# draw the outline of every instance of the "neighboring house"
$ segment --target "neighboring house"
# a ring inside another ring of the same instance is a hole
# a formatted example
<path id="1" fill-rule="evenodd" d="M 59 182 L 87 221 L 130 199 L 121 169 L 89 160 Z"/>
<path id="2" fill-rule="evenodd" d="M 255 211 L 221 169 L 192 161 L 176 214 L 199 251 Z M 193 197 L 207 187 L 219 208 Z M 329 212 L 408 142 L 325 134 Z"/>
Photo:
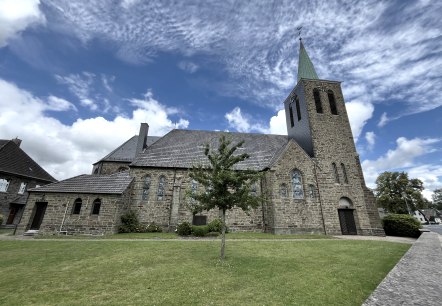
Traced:
<path id="1" fill-rule="evenodd" d="M 14 225 L 18 224 L 24 209 L 28 195 L 27 189 L 38 187 L 46 184 L 56 182 L 56 180 L 49 174 L 30 157 L 20 148 L 21 140 L 17 139 L 11 140 L 0 140 L 0 212 L 4 217 L 3 225 Z"/>
<path id="2" fill-rule="evenodd" d="M 425 224 L 428 223 L 429 220 L 428 220 L 423 211 L 418 209 L 413 212 L 413 217 L 415 217 L 419 222 L 420 220 L 421 224 Z"/>
<path id="3" fill-rule="evenodd" d="M 366 187 L 348 118 L 340 82 L 319 79 L 301 41 L 298 68 L 298 83 L 284 101 L 288 136 L 247 133 L 234 133 L 175 129 L 160 138 L 153 139 L 148 136 L 148 124 L 142 124 L 139 137 L 132 138 L 95 164 L 91 175 L 80 176 L 31 190 L 24 215 L 18 229 L 20 234 L 30 229 L 38 230 L 42 233 L 108 234 L 116 231 L 120 222 L 120 215 L 129 210 L 136 211 L 142 224 L 155 223 L 166 230 L 173 231 L 180 222 L 187 221 L 202 224 L 219 217 L 219 211 L 215 210 L 201 213 L 195 218 L 187 208 L 186 190 L 196 190 L 203 188 L 189 177 L 189 169 L 195 165 L 209 163 L 203 152 L 206 143 L 217 149 L 220 136 L 225 135 L 234 142 L 245 141 L 238 153 L 248 153 L 250 158 L 238 164 L 236 170 L 254 169 L 263 173 L 262 179 L 256 186 L 256 194 L 263 194 L 264 200 L 260 206 L 247 212 L 235 208 L 227 212 L 227 226 L 233 231 L 253 231 L 280 234 L 294 234 L 319 233 L 331 235 L 384 235 L 377 210 L 373 193 Z"/>

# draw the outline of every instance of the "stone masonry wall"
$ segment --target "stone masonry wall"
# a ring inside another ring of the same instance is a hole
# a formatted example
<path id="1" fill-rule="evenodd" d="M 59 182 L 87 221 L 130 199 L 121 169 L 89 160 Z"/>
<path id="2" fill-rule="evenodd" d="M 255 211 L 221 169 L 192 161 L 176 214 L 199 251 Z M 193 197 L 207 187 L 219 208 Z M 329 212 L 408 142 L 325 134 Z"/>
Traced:
<path id="1" fill-rule="evenodd" d="M 42 223 L 39 230 L 39 234 L 56 234 L 60 232 L 63 234 L 78 234 L 101 235 L 115 233 L 120 223 L 120 217 L 127 207 L 128 198 L 125 194 L 121 195 L 87 194 L 53 193 L 45 193 L 31 192 L 20 224 L 17 230 L 17 234 L 21 234 L 30 228 L 35 212 L 36 202 L 46 202 L 47 206 Z M 101 207 L 98 215 L 92 215 L 92 207 L 93 201 L 97 198 L 101 200 Z M 72 214 L 74 201 L 78 198 L 82 199 L 82 204 L 80 214 Z"/>
<path id="2" fill-rule="evenodd" d="M 312 233 L 319 234 L 324 234 L 321 209 L 312 160 L 296 142 L 290 141 L 278 160 L 267 174 L 265 179 L 268 198 L 266 214 L 267 227 L 266 230 L 276 234 L 308 234 Z M 292 179 L 292 174 L 295 169 L 301 171 L 304 195 L 304 199 L 295 199 L 293 196 Z M 287 187 L 287 196 L 281 195 L 281 187 L 284 183 Z"/>
<path id="3" fill-rule="evenodd" d="M 132 194 L 132 201 L 131 208 L 137 212 L 142 223 L 155 223 L 161 226 L 165 230 L 174 231 L 177 224 L 185 221 L 192 222 L 192 214 L 185 204 L 189 201 L 186 197 L 186 190 L 190 190 L 191 186 L 191 178 L 189 177 L 187 169 L 160 168 L 131 168 L 131 176 L 135 177 Z M 226 222 L 229 228 L 233 231 L 237 230 L 246 231 L 262 231 L 263 225 L 261 208 L 250 210 L 248 213 L 236 208 L 226 214 Z M 146 175 L 150 175 L 151 181 L 148 195 L 146 200 L 142 200 L 144 180 Z M 165 176 L 165 194 L 162 200 L 158 200 L 158 190 L 159 178 Z M 207 223 L 220 216 L 219 210 L 214 210 L 202 212 L 201 215 L 207 215 Z M 259 185 L 256 191 L 260 192 Z M 198 188 L 203 188 L 199 185 Z"/>

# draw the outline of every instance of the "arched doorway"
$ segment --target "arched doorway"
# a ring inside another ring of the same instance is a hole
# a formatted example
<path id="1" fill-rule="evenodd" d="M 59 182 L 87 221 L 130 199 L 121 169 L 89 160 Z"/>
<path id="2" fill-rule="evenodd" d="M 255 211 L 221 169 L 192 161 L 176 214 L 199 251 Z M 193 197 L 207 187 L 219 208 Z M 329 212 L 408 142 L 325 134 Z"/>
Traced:
<path id="1" fill-rule="evenodd" d="M 338 213 L 341 229 L 342 235 L 357 235 L 356 224 L 355 225 L 354 213 L 353 215 L 354 211 L 353 205 L 350 199 L 345 197 L 343 197 L 339 200 L 339 204 Z"/>

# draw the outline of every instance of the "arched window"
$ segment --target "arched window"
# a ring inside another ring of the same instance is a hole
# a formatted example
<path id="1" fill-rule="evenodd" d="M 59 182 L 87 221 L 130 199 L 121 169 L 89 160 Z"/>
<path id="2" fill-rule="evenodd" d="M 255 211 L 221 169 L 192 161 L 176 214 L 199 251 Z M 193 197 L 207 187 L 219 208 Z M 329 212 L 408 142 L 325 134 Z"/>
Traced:
<path id="1" fill-rule="evenodd" d="M 293 198 L 296 199 L 302 199 L 304 198 L 304 194 L 302 182 L 302 176 L 300 171 L 298 170 L 294 170 L 292 173 L 292 180 Z"/>
<path id="2" fill-rule="evenodd" d="M 337 167 L 335 163 L 332 163 L 333 170 L 335 177 L 335 182 L 339 184 L 340 182 L 338 171 Z"/>
<path id="3" fill-rule="evenodd" d="M 332 90 L 327 90 L 328 98 L 330 106 L 331 113 L 335 115 L 338 115 L 338 113 L 335 98 L 334 94 Z"/>
<path id="4" fill-rule="evenodd" d="M 292 128 L 294 125 L 294 120 L 293 113 L 292 104 L 289 104 L 289 110 L 290 122 Z"/>
<path id="5" fill-rule="evenodd" d="M 143 182 L 142 199 L 143 200 L 148 200 L 149 192 L 150 191 L 151 179 L 150 175 L 146 175 Z"/>
<path id="6" fill-rule="evenodd" d="M 315 88 L 313 91 L 314 99 L 316 108 L 316 112 L 319 113 L 323 113 L 322 103 L 321 101 L 319 89 Z"/>
<path id="7" fill-rule="evenodd" d="M 283 198 L 287 198 L 288 196 L 288 192 L 287 185 L 284 183 L 280 185 L 280 197 Z"/>
<path id="8" fill-rule="evenodd" d="M 344 183 L 347 184 L 348 184 L 348 179 L 345 167 L 346 166 L 342 163 L 341 162 L 341 167 L 343 175 Z"/>
<path id="9" fill-rule="evenodd" d="M 92 210 L 92 215 L 98 215 L 100 211 L 101 205 L 101 199 L 98 198 L 93 201 Z"/>
<path id="10" fill-rule="evenodd" d="M 77 198 L 74 202 L 73 208 L 72 210 L 72 214 L 80 214 L 82 204 L 82 200 L 81 198 Z"/>
<path id="11" fill-rule="evenodd" d="M 298 121 L 302 120 L 301 119 L 301 113 L 299 100 L 297 96 L 296 95 L 295 100 L 296 105 L 297 117 Z"/>
<path id="12" fill-rule="evenodd" d="M 165 184 L 165 178 L 164 176 L 160 176 L 158 185 L 157 200 L 164 200 Z"/>
<path id="13" fill-rule="evenodd" d="M 3 192 L 7 192 L 9 185 L 9 180 L 4 179 L 0 179 L 0 191 Z"/>

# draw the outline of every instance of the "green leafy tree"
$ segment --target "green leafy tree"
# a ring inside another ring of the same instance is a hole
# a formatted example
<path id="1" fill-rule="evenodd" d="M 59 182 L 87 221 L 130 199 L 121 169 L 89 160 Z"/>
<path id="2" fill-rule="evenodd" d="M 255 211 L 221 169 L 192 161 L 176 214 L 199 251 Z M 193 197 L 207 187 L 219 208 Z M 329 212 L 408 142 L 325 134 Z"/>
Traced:
<path id="1" fill-rule="evenodd" d="M 442 188 L 438 188 L 440 189 L 435 189 L 433 194 L 432 197 L 433 203 L 433 207 L 439 210 L 442 210 Z"/>
<path id="2" fill-rule="evenodd" d="M 409 179 L 408 174 L 404 172 L 385 172 L 380 174 L 376 181 L 377 186 L 376 191 L 376 198 L 378 207 L 382 207 L 391 213 L 406 214 L 415 210 L 426 207 L 429 203 L 423 197 L 422 192 L 424 189 L 422 181 L 418 179 Z"/>
<path id="3" fill-rule="evenodd" d="M 239 154 L 235 154 L 236 150 L 243 146 L 244 140 L 234 144 L 223 135 L 219 138 L 219 144 L 218 148 L 211 148 L 207 143 L 203 152 L 207 156 L 209 163 L 207 166 L 203 165 L 198 165 L 193 167 L 190 172 L 190 177 L 203 186 L 199 191 L 188 191 L 187 196 L 195 201 L 192 204 L 192 212 L 212 209 L 217 207 L 222 213 L 222 234 L 220 258 L 224 261 L 225 255 L 225 240 L 226 226 L 225 221 L 226 211 L 234 207 L 238 207 L 245 211 L 258 206 L 262 198 L 254 194 L 254 186 L 261 176 L 258 171 L 250 170 L 235 170 L 235 165 L 251 157 L 247 153 Z"/>

